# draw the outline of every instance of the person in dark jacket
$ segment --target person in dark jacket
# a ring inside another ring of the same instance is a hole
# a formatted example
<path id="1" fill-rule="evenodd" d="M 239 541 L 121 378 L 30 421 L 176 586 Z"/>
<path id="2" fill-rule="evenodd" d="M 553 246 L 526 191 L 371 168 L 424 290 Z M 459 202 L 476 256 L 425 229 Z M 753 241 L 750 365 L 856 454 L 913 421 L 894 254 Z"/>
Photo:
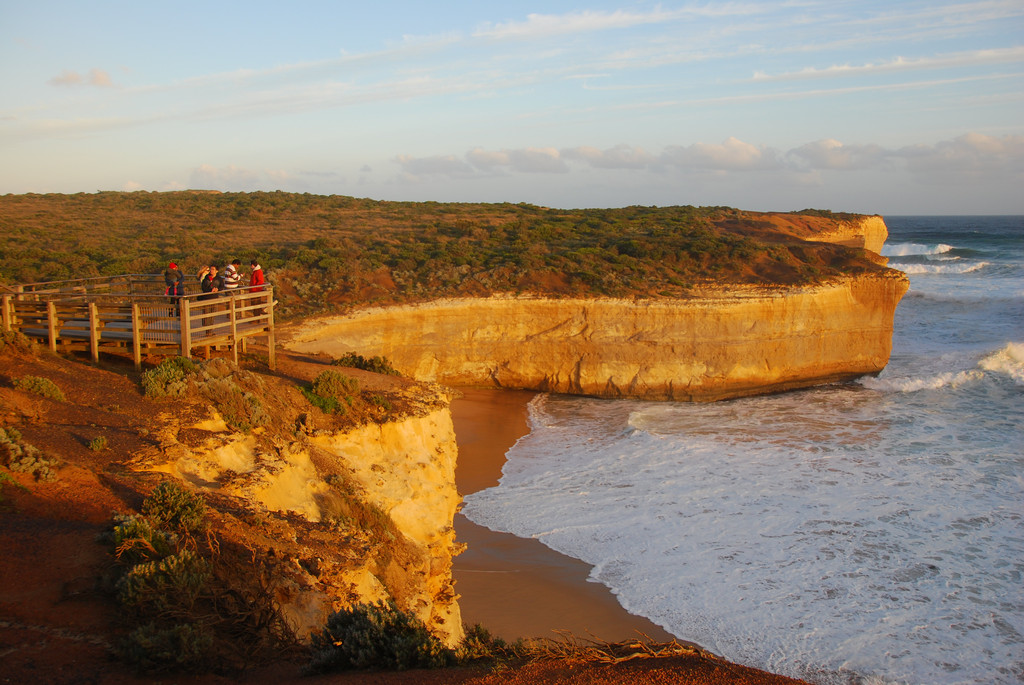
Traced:
<path id="1" fill-rule="evenodd" d="M 168 296 L 170 304 L 176 307 L 176 312 L 180 313 L 180 300 L 178 299 L 184 295 L 184 275 L 175 262 L 170 262 L 164 273 L 165 284 L 166 288 L 165 293 Z"/>

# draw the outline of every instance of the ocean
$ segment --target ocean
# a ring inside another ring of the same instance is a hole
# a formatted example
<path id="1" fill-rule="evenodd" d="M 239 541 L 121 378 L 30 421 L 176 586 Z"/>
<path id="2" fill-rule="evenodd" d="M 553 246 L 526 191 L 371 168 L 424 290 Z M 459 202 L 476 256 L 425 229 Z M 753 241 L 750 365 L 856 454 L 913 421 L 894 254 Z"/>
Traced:
<path id="1" fill-rule="evenodd" d="M 910 278 L 910 290 L 897 308 L 891 361 L 879 376 L 794 392 L 708 404 L 666 403 L 539 395 L 530 403 L 530 432 L 510 449 L 499 485 L 467 496 L 463 514 L 480 525 L 534 539 L 593 566 L 591 579 L 609 587 L 628 611 L 647 617 L 680 639 L 691 640 L 730 660 L 817 683 L 1018 683 L 1024 681 L 1024 217 L 906 217 L 885 217 L 890 233 L 883 254 Z"/>

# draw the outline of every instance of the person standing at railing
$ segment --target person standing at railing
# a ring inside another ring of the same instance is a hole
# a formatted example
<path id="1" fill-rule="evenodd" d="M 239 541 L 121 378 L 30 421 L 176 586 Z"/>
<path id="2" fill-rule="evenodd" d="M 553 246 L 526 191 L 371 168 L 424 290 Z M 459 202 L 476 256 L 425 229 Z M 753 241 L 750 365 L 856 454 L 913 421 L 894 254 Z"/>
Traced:
<path id="1" fill-rule="evenodd" d="M 223 278 L 224 282 L 224 289 L 228 291 L 236 290 L 239 286 L 241 281 L 241 274 L 238 272 L 241 265 L 241 261 L 235 258 L 225 269 Z"/>
<path id="2" fill-rule="evenodd" d="M 218 274 L 218 270 L 216 266 L 210 265 L 203 268 L 198 275 L 200 279 L 200 288 L 203 293 L 198 299 L 205 301 L 216 298 L 218 293 L 222 291 L 224 287 L 224 279 Z M 203 304 L 202 308 L 203 314 L 208 314 L 215 310 L 215 305 L 207 304 Z M 208 316 L 204 316 L 203 321 L 204 328 L 210 326 L 213 322 L 212 318 Z"/>
<path id="3" fill-rule="evenodd" d="M 248 285 L 251 289 L 251 292 L 262 292 L 264 288 L 262 287 L 265 283 L 265 279 L 263 271 L 257 260 L 255 258 L 250 261 L 251 267 L 251 271 Z"/>
<path id="4" fill-rule="evenodd" d="M 258 293 L 264 291 L 265 278 L 264 273 L 257 259 L 253 258 L 250 262 L 251 267 L 249 280 L 250 293 Z M 260 315 L 266 315 L 266 309 L 260 309 L 256 312 Z"/>
<path id="5" fill-rule="evenodd" d="M 175 262 L 170 262 L 167 269 L 164 272 L 164 276 L 166 288 L 165 293 L 169 298 L 169 303 L 174 306 L 176 315 L 180 315 L 180 299 L 184 294 L 184 275 Z"/>

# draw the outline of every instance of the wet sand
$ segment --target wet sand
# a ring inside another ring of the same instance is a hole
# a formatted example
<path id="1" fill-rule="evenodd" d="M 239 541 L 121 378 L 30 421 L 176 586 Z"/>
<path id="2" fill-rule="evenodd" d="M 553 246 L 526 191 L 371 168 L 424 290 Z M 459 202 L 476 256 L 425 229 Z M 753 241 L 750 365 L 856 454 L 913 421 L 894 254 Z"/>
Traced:
<path id="1" fill-rule="evenodd" d="M 589 565 L 551 550 L 539 542 L 489 530 L 470 521 L 458 513 L 455 522 L 457 541 L 469 544 L 467 550 L 454 561 L 453 570 L 464 624 L 480 624 L 496 636 L 509 640 L 525 637 L 557 637 L 566 631 L 578 638 L 614 642 L 645 636 L 657 641 L 671 641 L 671 635 L 647 619 L 627 613 L 604 585 L 588 581 Z M 498 484 L 507 450 L 528 431 L 527 405 L 535 392 L 482 389 L 462 389 L 464 396 L 454 401 L 451 406 L 459 452 L 455 481 L 462 496 Z"/>

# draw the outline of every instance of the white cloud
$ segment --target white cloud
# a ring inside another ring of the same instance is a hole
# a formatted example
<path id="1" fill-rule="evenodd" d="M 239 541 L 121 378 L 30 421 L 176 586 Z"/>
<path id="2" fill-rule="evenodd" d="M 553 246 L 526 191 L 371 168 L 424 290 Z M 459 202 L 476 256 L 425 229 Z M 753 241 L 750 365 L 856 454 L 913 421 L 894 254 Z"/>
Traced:
<path id="1" fill-rule="evenodd" d="M 466 162 L 453 155 L 440 155 L 420 158 L 416 158 L 409 155 L 400 155 L 394 159 L 402 168 L 403 172 L 413 177 L 418 177 L 432 175 L 464 176 L 473 172 L 473 168 Z"/>
<path id="2" fill-rule="evenodd" d="M 642 169 L 655 163 L 657 158 L 649 154 L 642 148 L 621 144 L 603 151 L 593 147 L 583 146 L 563 151 L 563 156 L 567 159 L 585 162 L 596 168 L 621 169 Z"/>
<path id="3" fill-rule="evenodd" d="M 639 25 L 660 23 L 678 19 L 682 13 L 665 11 L 659 8 L 647 13 L 639 13 L 620 10 L 609 12 L 587 10 L 560 15 L 551 15 L 532 13 L 523 21 L 511 21 L 495 24 L 485 24 L 474 33 L 474 37 L 505 39 L 509 38 L 530 39 L 559 35 L 627 28 Z"/>
<path id="4" fill-rule="evenodd" d="M 933 145 L 908 146 L 892 153 L 906 162 L 909 171 L 920 178 L 944 182 L 955 182 L 959 179 L 975 179 L 982 178 L 1008 180 L 1018 183 L 1024 182 L 1024 136 L 1010 135 L 999 138 L 976 133 L 970 133 L 949 141 L 942 141 Z"/>
<path id="5" fill-rule="evenodd" d="M 97 87 L 111 87 L 114 85 L 108 73 L 102 69 L 93 68 L 84 76 L 73 70 L 65 70 L 59 75 L 50 79 L 49 84 L 57 86 L 72 86 L 87 85 Z"/>
<path id="6" fill-rule="evenodd" d="M 508 154 L 501 151 L 488 151 L 481 148 L 475 148 L 466 154 L 467 160 L 476 168 L 487 171 L 497 170 L 501 167 L 508 166 L 510 162 Z"/>
<path id="7" fill-rule="evenodd" d="M 519 150 L 507 151 L 511 168 L 515 171 L 523 173 L 567 173 L 569 169 L 559 152 L 553 148 L 531 148 Z"/>
<path id="8" fill-rule="evenodd" d="M 802 70 L 771 75 L 756 71 L 752 80 L 766 82 L 854 76 L 878 73 L 925 69 L 942 69 L 983 65 L 1015 63 L 1024 61 L 1024 45 L 1014 47 L 951 53 L 929 57 L 913 58 L 909 59 L 900 57 L 884 62 L 855 65 L 835 65 L 825 68 L 808 67 Z"/>
<path id="9" fill-rule="evenodd" d="M 787 157 L 794 160 L 799 165 L 821 170 L 850 170 L 877 167 L 885 161 L 887 154 L 879 145 L 845 145 L 839 141 L 832 139 L 825 139 L 806 144 L 788 152 Z"/>
<path id="10" fill-rule="evenodd" d="M 994 137 L 973 133 L 952 140 L 889 150 L 877 144 L 846 144 L 834 139 L 817 140 L 785 151 L 749 143 L 732 136 L 719 144 L 697 143 L 685 146 L 668 145 L 658 155 L 625 143 L 604 150 L 591 146 L 580 146 L 559 151 L 553 148 L 528 148 L 491 151 L 476 147 L 461 157 L 455 154 L 418 158 L 403 154 L 396 159 L 405 173 L 417 178 L 440 175 L 467 178 L 498 174 L 566 174 L 583 167 L 625 174 L 632 172 L 744 174 L 748 172 L 771 172 L 785 174 L 792 179 L 822 183 L 822 173 L 880 172 L 908 174 L 921 180 L 945 181 L 950 179 L 983 176 L 1024 177 L 1024 136 Z"/>
<path id="11" fill-rule="evenodd" d="M 666 164 L 684 169 L 701 169 L 723 171 L 741 171 L 775 169 L 782 166 L 777 152 L 767 147 L 759 147 L 730 136 L 721 144 L 698 143 L 688 146 L 667 146 L 660 157 Z"/>

